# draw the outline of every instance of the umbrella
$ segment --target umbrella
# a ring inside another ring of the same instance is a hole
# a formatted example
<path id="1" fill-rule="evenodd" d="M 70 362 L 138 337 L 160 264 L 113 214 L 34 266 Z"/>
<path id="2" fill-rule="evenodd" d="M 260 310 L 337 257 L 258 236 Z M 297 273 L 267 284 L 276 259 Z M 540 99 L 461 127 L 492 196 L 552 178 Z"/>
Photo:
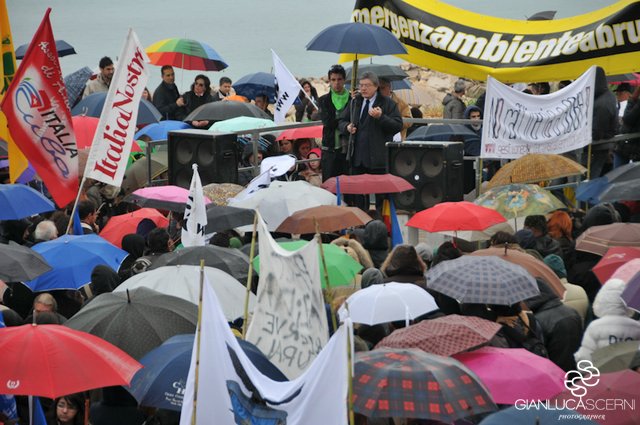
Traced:
<path id="1" fill-rule="evenodd" d="M 640 416 L 630 412 L 640 403 L 640 374 L 628 369 L 623 371 L 608 373 L 601 373 L 599 377 L 592 376 L 588 382 L 593 386 L 586 385 L 583 381 L 580 389 L 585 389 L 586 393 L 583 397 L 579 397 L 577 391 L 575 397 L 570 390 L 566 390 L 552 400 L 555 404 L 576 406 L 576 410 L 583 415 L 589 415 L 606 413 L 606 421 L 601 423 L 608 425 L 623 425 L 640 424 Z M 607 408 L 606 410 L 591 403 L 584 403 L 583 400 L 594 400 L 598 401 L 603 399 L 614 400 L 618 403 L 615 408 Z"/>
<path id="2" fill-rule="evenodd" d="M 455 420 L 495 410 L 497 408 L 488 393 L 473 372 L 455 359 L 438 356 L 415 349 L 385 349 L 356 353 L 354 366 L 355 372 L 353 380 L 353 405 L 354 411 L 368 417 L 403 417 L 419 419 L 429 419 L 445 423 L 451 423 Z"/>
<path id="3" fill-rule="evenodd" d="M 463 141 L 468 142 L 480 140 L 480 136 L 471 129 L 465 125 L 457 124 L 431 124 L 427 126 L 421 126 L 414 131 L 407 137 L 407 141 L 427 141 L 431 140 L 436 141 Z"/>
<path id="4" fill-rule="evenodd" d="M 632 309 L 640 312 L 640 270 L 627 282 L 627 284 L 621 295 L 622 300 L 625 302 L 626 306 Z"/>
<path id="5" fill-rule="evenodd" d="M 557 409 L 548 409 L 524 408 L 520 405 L 517 407 L 513 406 L 499 411 L 490 415 L 480 422 L 480 425 L 511 425 L 515 424 L 524 425 L 556 425 L 561 422 L 564 425 L 601 425 L 597 422 L 593 421 L 573 410 L 567 408 Z"/>
<path id="6" fill-rule="evenodd" d="M 342 175 L 330 178 L 323 183 L 321 187 L 333 193 L 337 192 L 336 183 L 336 179 L 339 179 L 340 187 L 341 194 L 377 194 L 402 192 L 415 189 L 411 184 L 400 177 L 390 174 L 370 175 L 372 174 L 361 174 L 359 175 Z"/>
<path id="7" fill-rule="evenodd" d="M 364 65 L 360 65 L 356 72 L 362 73 L 365 72 L 372 72 L 379 78 L 383 78 L 388 80 L 392 82 L 395 81 L 401 81 L 409 77 L 407 73 L 398 66 L 394 65 L 378 64 L 366 64 Z M 347 68 L 346 78 L 349 82 L 352 78 L 352 68 Z"/>
<path id="8" fill-rule="evenodd" d="M 501 328 L 500 324 L 473 316 L 448 315 L 434 319 L 421 321 L 416 324 L 396 330 L 379 342 L 375 348 L 417 348 L 426 352 L 447 357 L 457 353 L 473 349 L 488 343 Z"/>
<path id="9" fill-rule="evenodd" d="M 177 411 L 181 410 L 192 354 L 195 336 L 191 334 L 184 334 L 171 337 L 160 346 L 147 353 L 140 361 L 143 367 L 133 378 L 130 387 L 126 389 L 133 395 L 141 406 L 148 406 Z M 270 362 L 266 356 L 254 345 L 247 341 L 238 338 L 241 347 L 245 353 L 262 374 L 275 381 L 282 382 L 287 380 L 280 370 Z"/>
<path id="10" fill-rule="evenodd" d="M 164 266 L 188 265 L 199 266 L 201 260 L 204 260 L 206 266 L 218 269 L 227 273 L 242 283 L 246 283 L 249 265 L 249 257 L 238 249 L 220 247 L 213 245 L 204 245 L 184 248 L 161 255 L 148 270 L 152 270 Z M 197 296 L 195 300 L 197 303 Z"/>
<path id="11" fill-rule="evenodd" d="M 152 64 L 160 66 L 169 65 L 183 69 L 189 70 L 208 71 L 219 71 L 228 67 L 228 66 L 221 57 L 212 47 L 205 43 L 195 40 L 183 38 L 169 38 L 157 42 L 147 48 L 146 52 Z"/>
<path id="12" fill-rule="evenodd" d="M 206 197 L 210 199 L 213 205 L 222 206 L 227 206 L 228 200 L 234 197 L 244 189 L 244 187 L 240 185 L 232 183 L 211 183 L 203 186 L 203 191 Z"/>
<path id="13" fill-rule="evenodd" d="M 156 179 L 158 177 L 168 170 L 168 160 L 166 156 L 167 155 L 160 154 L 156 155 L 152 155 L 151 159 L 144 157 L 137 160 L 130 166 L 126 170 L 122 185 L 125 194 L 130 194 L 140 188 L 147 186 L 150 180 Z M 149 161 L 151 161 L 151 176 L 149 176 Z"/>
<path id="14" fill-rule="evenodd" d="M 485 192 L 473 202 L 476 204 L 487 207 L 495 210 L 501 213 L 507 219 L 532 215 L 543 215 L 547 213 L 558 209 L 565 208 L 564 204 L 549 192 L 537 185 L 527 184 L 512 184 L 504 186 L 496 187 Z"/>
<path id="15" fill-rule="evenodd" d="M 70 107 L 73 107 L 81 98 L 85 88 L 87 81 L 94 72 L 89 67 L 85 66 L 64 77 L 64 81 L 68 96 L 68 100 Z"/>
<path id="16" fill-rule="evenodd" d="M 547 400 L 559 394 L 565 389 L 564 382 L 565 372 L 548 359 L 536 355 L 524 349 L 518 348 L 513 349 L 509 348 L 483 347 L 479 349 L 469 352 L 454 354 L 455 358 L 464 364 L 478 376 L 483 384 L 487 387 L 494 401 L 499 404 L 515 404 L 519 400 Z"/>
<path id="17" fill-rule="evenodd" d="M 564 156 L 555 154 L 535 154 L 527 154 L 502 166 L 489 182 L 487 186 L 489 188 L 516 183 L 533 183 L 571 176 L 584 174 L 588 170 L 580 164 Z"/>
<path id="18" fill-rule="evenodd" d="M 621 266 L 615 271 L 611 277 L 611 279 L 619 279 L 627 283 L 640 271 L 640 259 L 632 259 L 627 263 Z"/>
<path id="19" fill-rule="evenodd" d="M 276 82 L 275 75 L 271 73 L 261 72 L 256 72 L 244 76 L 239 79 L 233 84 L 233 88 L 237 94 L 245 97 L 251 100 L 255 99 L 259 95 L 267 95 L 269 99 L 269 103 L 275 103 L 276 95 Z"/>
<path id="20" fill-rule="evenodd" d="M 629 368 L 634 357 L 640 350 L 640 342 L 636 340 L 632 340 L 608 345 L 597 349 L 592 352 L 591 357 L 593 364 L 601 373 L 605 373 L 621 371 Z"/>
<path id="21" fill-rule="evenodd" d="M 239 208 L 234 207 L 217 205 L 213 202 L 206 207 L 207 223 L 205 230 L 206 235 L 216 232 L 220 232 L 254 223 L 255 211 L 251 209 Z"/>
<path id="22" fill-rule="evenodd" d="M 132 291 L 107 293 L 99 295 L 93 299 L 69 320 L 65 322 L 65 326 L 95 335 L 119 347 L 134 358 L 138 359 L 170 337 L 179 334 L 195 332 L 197 320 L 197 306 L 192 303 L 179 298 L 160 293 L 147 288 L 138 288 Z"/>
<path id="23" fill-rule="evenodd" d="M 133 212 L 111 217 L 99 235 L 114 245 L 120 248 L 122 247 L 121 243 L 124 236 L 131 233 L 136 233 L 138 224 L 144 219 L 148 219 L 154 222 L 157 227 L 168 227 L 169 221 L 167 218 L 156 210 L 151 208 L 142 208 Z"/>
<path id="24" fill-rule="evenodd" d="M 410 321 L 430 312 L 438 309 L 438 305 L 430 294 L 422 288 L 412 283 L 405 283 L 391 282 L 380 284 L 372 285 L 364 289 L 360 289 L 349 296 L 338 312 L 342 320 L 349 318 L 355 323 L 361 323 L 370 325 L 405 320 L 407 327 Z"/>
<path id="25" fill-rule="evenodd" d="M 609 185 L 600 193 L 599 198 L 600 202 L 630 201 L 631 200 L 640 200 L 640 191 L 637 186 L 637 180 L 633 181 L 628 181 L 617 183 L 613 183 Z"/>
<path id="26" fill-rule="evenodd" d="M 80 115 L 100 118 L 108 92 L 100 92 L 98 93 L 94 93 L 84 98 L 76 105 L 71 110 L 73 116 Z M 150 102 L 144 99 L 141 99 L 139 105 L 136 125 L 148 124 L 158 122 L 162 117 L 162 116 L 155 106 Z"/>
<path id="27" fill-rule="evenodd" d="M 135 190 L 134 192 L 124 198 L 124 201 L 133 203 L 142 207 L 155 208 L 163 210 L 167 210 L 177 212 L 184 212 L 185 206 L 188 200 L 190 190 L 174 185 L 159 186 L 147 187 Z M 205 205 L 212 202 L 205 197 Z"/>
<path id="28" fill-rule="evenodd" d="M 610 171 L 604 176 L 610 184 L 617 183 L 621 183 L 629 181 L 637 181 L 640 177 L 640 162 L 634 162 L 616 168 Z"/>
<path id="29" fill-rule="evenodd" d="M 464 256 L 459 258 L 440 263 L 427 272 L 427 284 L 428 288 L 442 293 L 455 299 L 460 303 L 511 305 L 540 294 L 535 280 L 526 269 L 496 257 L 484 257 Z"/>
<path id="30" fill-rule="evenodd" d="M 577 187 L 576 194 L 576 199 L 584 202 L 588 202 L 592 204 L 596 204 L 600 203 L 600 194 L 609 187 L 609 183 L 606 177 L 602 176 L 594 179 L 584 181 L 579 183 Z"/>
<path id="31" fill-rule="evenodd" d="M 240 102 L 227 101 L 225 102 L 213 102 L 205 104 L 197 108 L 186 117 L 184 121 L 195 121 L 199 120 L 210 121 L 220 121 L 241 116 L 256 117 L 266 119 L 271 119 L 264 111 L 253 104 Z"/>
<path id="32" fill-rule="evenodd" d="M 185 122 L 172 120 L 163 120 L 163 121 L 152 123 L 144 127 L 137 132 L 134 137 L 135 139 L 139 139 L 144 136 L 149 137 L 151 141 L 158 140 L 167 140 L 169 131 L 187 129 L 192 127 Z"/>
<path id="33" fill-rule="evenodd" d="M 42 255 L 27 247 L 12 242 L 8 244 L 0 244 L 0 280 L 7 282 L 15 282 L 29 280 L 33 279 L 52 269 Z"/>
<path id="34" fill-rule="evenodd" d="M 355 277 L 362 269 L 362 265 L 355 260 L 340 247 L 332 244 L 322 244 L 329 280 L 331 287 L 340 286 L 344 286 L 352 284 Z M 300 239 L 299 241 L 283 242 L 277 242 L 281 247 L 289 251 L 295 251 L 301 248 L 309 242 Z M 255 269 L 259 274 L 260 266 L 260 257 L 259 255 L 254 258 L 253 263 Z M 323 272 L 321 272 L 322 284 L 323 289 L 327 287 L 325 277 Z M 325 269 L 322 265 L 322 259 L 320 259 L 320 270 Z M 321 252 L 318 252 L 319 257 Z"/>
<path id="35" fill-rule="evenodd" d="M 59 289 L 67 289 L 76 290 L 91 282 L 91 271 L 98 265 L 105 265 L 110 267 L 114 270 L 118 270 L 123 260 L 127 257 L 128 253 L 110 243 L 98 235 L 89 234 L 87 235 L 64 235 L 56 239 L 36 244 L 32 249 L 42 255 L 48 263 L 52 266 L 52 270 L 41 275 L 32 280 L 24 282 L 31 290 L 35 292 Z"/>
<path id="36" fill-rule="evenodd" d="M 400 99 L 404 101 L 411 106 L 421 106 L 432 102 L 433 96 L 433 92 L 428 89 L 427 86 L 417 84 L 408 89 L 394 89 L 394 94 Z M 392 89 L 393 87 L 393 81 L 392 83 Z"/>
<path id="37" fill-rule="evenodd" d="M 0 184 L 0 220 L 11 220 L 20 219 L 44 212 L 55 210 L 55 205 L 47 198 L 39 192 L 29 186 L 22 184 Z"/>
<path id="38" fill-rule="evenodd" d="M 58 325 L 36 325 L 28 324 L 23 326 L 0 328 L 0 350 L 2 354 L 2 366 L 0 370 L 0 380 L 3 384 L 3 393 L 7 394 L 40 396 L 53 399 L 65 395 L 96 388 L 117 385 L 128 385 L 136 371 L 140 369 L 141 365 L 120 349 L 97 337 Z"/>
<path id="39" fill-rule="evenodd" d="M 507 221 L 499 212 L 492 209 L 476 205 L 470 202 L 461 201 L 459 202 L 444 202 L 431 207 L 417 213 L 407 222 L 407 226 L 425 230 L 429 232 L 450 231 L 477 230 L 483 230 L 489 227 Z"/>
<path id="40" fill-rule="evenodd" d="M 113 293 L 123 293 L 128 290 L 151 290 L 197 305 L 199 297 L 200 267 L 192 265 L 176 265 L 174 266 L 164 266 L 135 275 L 125 281 L 115 289 Z M 212 267 L 205 266 L 205 274 L 209 283 L 216 293 L 226 318 L 231 321 L 243 316 L 245 299 L 247 294 L 246 287 L 226 272 Z M 249 297 L 249 309 L 252 311 L 256 296 L 251 293 Z"/>
<path id="41" fill-rule="evenodd" d="M 274 126 L 274 121 L 262 118 L 240 116 L 238 117 L 232 118 L 225 120 L 216 122 L 209 128 L 210 130 L 222 133 L 242 131 L 250 132 L 251 130 Z"/>
<path id="42" fill-rule="evenodd" d="M 259 211 L 267 226 L 270 231 L 275 231 L 285 219 L 297 211 L 311 207 L 323 205 L 336 205 L 337 201 L 336 196 L 325 190 L 314 186 L 304 181 L 283 182 L 279 181 L 273 181 L 269 187 L 259 190 L 246 199 L 239 200 L 234 198 L 229 201 L 229 205 L 241 208 L 251 208 Z"/>
<path id="43" fill-rule="evenodd" d="M 640 223 L 614 223 L 606 225 L 594 226 L 589 228 L 576 239 L 576 250 L 593 253 L 600 256 L 605 255 L 610 246 L 640 247 Z"/>
<path id="44" fill-rule="evenodd" d="M 5 158 L 5 160 L 8 156 L 8 146 L 6 140 L 0 138 L 0 158 Z"/>
<path id="45" fill-rule="evenodd" d="M 592 271 L 597 277 L 600 282 L 604 284 L 607 280 L 611 278 L 618 268 L 629 262 L 631 260 L 640 258 L 640 248 L 634 247 L 612 246 L 606 252 L 598 262 L 592 269 Z"/>
<path id="46" fill-rule="evenodd" d="M 90 148 L 93 142 L 94 137 L 99 121 L 97 117 L 77 115 L 72 117 L 73 128 L 76 136 L 76 142 L 78 149 Z"/>
<path id="47" fill-rule="evenodd" d="M 315 126 L 301 127 L 297 128 L 284 130 L 277 138 L 277 141 L 286 139 L 287 140 L 294 140 L 304 138 L 321 138 L 323 131 L 323 125 L 317 125 Z"/>
<path id="48" fill-rule="evenodd" d="M 323 205 L 319 206 L 303 209 L 296 212 L 284 220 L 275 231 L 283 233 L 300 234 L 316 233 L 316 229 L 320 232 L 333 232 L 345 229 L 351 227 L 361 227 L 373 219 L 370 216 L 359 208 L 333 205 Z"/>
<path id="49" fill-rule="evenodd" d="M 535 278 L 542 278 L 552 288 L 559 298 L 563 299 L 566 289 L 553 270 L 542 261 L 524 252 L 513 249 L 507 249 L 500 247 L 491 247 L 485 249 L 477 250 L 470 254 L 473 256 L 496 256 L 502 259 L 522 267 L 527 270 L 529 274 Z"/>
<path id="50" fill-rule="evenodd" d="M 453 237 L 471 242 L 475 242 L 489 240 L 492 236 L 498 232 L 506 232 L 510 234 L 514 233 L 513 229 L 509 223 L 506 222 L 488 227 L 484 230 L 474 230 L 452 231 L 442 231 L 436 232 L 442 235 Z"/>
<path id="51" fill-rule="evenodd" d="M 60 39 L 55 40 L 55 44 L 58 57 L 62 57 L 70 55 L 76 54 L 75 48 L 65 41 Z M 15 56 L 17 60 L 23 59 L 26 53 L 30 43 L 25 44 L 21 45 L 15 50 Z"/>

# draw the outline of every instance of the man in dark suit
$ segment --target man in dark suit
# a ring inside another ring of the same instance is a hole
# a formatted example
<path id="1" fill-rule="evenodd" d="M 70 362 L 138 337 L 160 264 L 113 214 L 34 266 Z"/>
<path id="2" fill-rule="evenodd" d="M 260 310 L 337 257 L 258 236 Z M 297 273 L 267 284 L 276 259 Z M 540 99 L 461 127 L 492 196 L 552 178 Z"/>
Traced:
<path id="1" fill-rule="evenodd" d="M 359 92 L 351 102 L 351 106 L 345 109 L 340 118 L 339 128 L 344 133 L 351 135 L 347 155 L 351 174 L 383 174 L 387 172 L 387 154 L 386 142 L 393 142 L 393 136 L 402 130 L 402 118 L 395 102 L 390 98 L 379 93 L 379 79 L 373 72 L 365 72 L 359 78 Z M 366 204 L 357 206 L 367 208 Z M 362 201 L 355 201 L 359 204 Z"/>

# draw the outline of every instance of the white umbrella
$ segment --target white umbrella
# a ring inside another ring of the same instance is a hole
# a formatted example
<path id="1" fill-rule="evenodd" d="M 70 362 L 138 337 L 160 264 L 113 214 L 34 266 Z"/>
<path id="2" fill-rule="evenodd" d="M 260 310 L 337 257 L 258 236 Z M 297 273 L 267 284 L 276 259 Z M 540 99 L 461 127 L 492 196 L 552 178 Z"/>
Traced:
<path id="1" fill-rule="evenodd" d="M 146 287 L 162 293 L 184 299 L 198 305 L 199 295 L 200 267 L 191 265 L 177 265 L 161 267 L 132 276 L 116 288 L 113 292 L 120 292 L 141 287 Z M 232 321 L 243 316 L 246 293 L 246 287 L 230 275 L 223 271 L 212 267 L 204 267 L 206 276 L 221 304 L 222 309 L 228 321 Z M 249 300 L 249 311 L 252 311 L 255 303 L 255 295 L 251 292 Z"/>
<path id="2" fill-rule="evenodd" d="M 341 320 L 350 317 L 353 322 L 371 325 L 402 320 L 405 320 L 408 326 L 409 321 L 439 308 L 434 299 L 426 290 L 412 283 L 391 282 L 383 284 L 376 284 L 357 291 L 350 296 L 340 308 L 338 312 Z"/>
<path id="3" fill-rule="evenodd" d="M 483 231 L 477 230 L 469 231 L 471 230 L 461 231 L 447 231 L 433 232 L 440 234 L 454 237 L 471 242 L 474 242 L 488 240 L 496 233 L 500 231 L 506 232 L 512 234 L 514 233 L 513 227 L 507 222 L 503 222 L 489 227 Z"/>
<path id="4" fill-rule="evenodd" d="M 304 181 L 295 181 L 291 182 L 277 181 L 273 181 L 267 188 L 260 189 L 245 199 L 239 200 L 234 198 L 230 199 L 229 205 L 234 207 L 255 209 L 259 211 L 267 226 L 270 231 L 275 231 L 283 221 L 297 211 L 308 208 L 323 205 L 337 205 L 337 199 L 335 195 L 328 191 L 314 186 Z"/>

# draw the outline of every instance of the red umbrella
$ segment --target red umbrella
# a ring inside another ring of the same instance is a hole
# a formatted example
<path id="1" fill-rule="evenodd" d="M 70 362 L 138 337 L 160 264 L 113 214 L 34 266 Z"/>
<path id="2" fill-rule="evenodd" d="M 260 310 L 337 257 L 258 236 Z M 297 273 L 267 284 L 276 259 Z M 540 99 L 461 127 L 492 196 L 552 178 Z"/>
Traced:
<path id="1" fill-rule="evenodd" d="M 136 233 L 138 224 L 144 219 L 149 219 L 155 223 L 157 227 L 167 227 L 169 224 L 169 220 L 154 208 L 142 208 L 131 213 L 111 217 L 99 235 L 118 247 L 121 247 L 122 238 L 126 235 L 132 233 Z"/>
<path id="2" fill-rule="evenodd" d="M 425 230 L 429 232 L 450 231 L 483 230 L 489 227 L 507 221 L 500 213 L 495 210 L 477 205 L 470 202 L 461 201 L 459 202 L 444 202 L 419 212 L 412 217 L 407 223 L 407 226 Z"/>
<path id="3" fill-rule="evenodd" d="M 303 138 L 321 138 L 323 131 L 323 125 L 316 125 L 318 126 L 313 126 L 297 128 L 284 130 L 278 137 L 276 140 L 282 140 L 286 139 L 289 140 L 293 140 Z"/>
<path id="4" fill-rule="evenodd" d="M 341 194 L 378 194 L 402 192 L 415 189 L 410 183 L 399 177 L 391 174 L 382 174 L 378 175 L 364 174 L 359 175 L 338 175 Z M 321 187 L 333 193 L 337 193 L 336 186 L 336 177 L 332 177 L 323 183 Z"/>
<path id="5" fill-rule="evenodd" d="M 29 325 L 0 329 L 0 351 L 2 355 L 2 367 L 0 367 L 0 380 L 5 394 L 42 396 L 53 399 L 60 396 L 101 387 L 129 384 L 133 376 L 142 366 L 122 350 L 96 336 L 58 325 Z"/>
<path id="6" fill-rule="evenodd" d="M 623 425 L 640 424 L 640 415 L 633 411 L 640 402 L 640 374 L 629 369 L 623 371 L 593 375 L 593 368 L 582 374 L 584 382 L 576 381 L 579 385 L 565 391 L 553 399 L 553 406 L 560 406 L 565 405 L 583 414 L 595 414 L 604 415 L 605 421 L 600 423 L 608 425 Z M 575 370 L 573 376 L 568 374 L 567 379 L 578 378 Z M 593 399 L 593 403 L 587 402 Z"/>
<path id="7" fill-rule="evenodd" d="M 631 260 L 640 258 L 640 248 L 630 247 L 615 246 L 609 248 L 606 253 L 592 269 L 593 272 L 603 284 L 622 266 L 626 264 Z"/>
<path id="8" fill-rule="evenodd" d="M 97 127 L 99 122 L 99 118 L 87 116 L 78 115 L 72 117 L 73 126 L 76 137 L 76 141 L 78 149 L 90 148 L 92 144 Z"/>

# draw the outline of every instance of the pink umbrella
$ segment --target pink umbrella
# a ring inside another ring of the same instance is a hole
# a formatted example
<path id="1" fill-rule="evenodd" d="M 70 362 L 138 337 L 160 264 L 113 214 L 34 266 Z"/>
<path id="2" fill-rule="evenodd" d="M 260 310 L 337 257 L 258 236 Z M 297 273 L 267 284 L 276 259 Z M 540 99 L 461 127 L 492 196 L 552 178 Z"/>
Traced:
<path id="1" fill-rule="evenodd" d="M 619 279 L 627 283 L 628 283 L 630 279 L 634 277 L 640 270 L 640 258 L 636 258 L 631 260 L 625 264 L 619 267 L 612 275 L 609 279 Z"/>
<path id="2" fill-rule="evenodd" d="M 606 253 L 596 265 L 592 269 L 593 273 L 597 276 L 599 281 L 603 284 L 614 275 L 620 267 L 630 263 L 631 260 L 640 258 L 640 248 L 635 247 L 613 246 L 608 249 Z M 635 271 L 640 269 L 637 264 Z M 628 277 L 632 277 L 633 273 Z"/>
<path id="3" fill-rule="evenodd" d="M 485 347 L 470 352 L 460 353 L 452 356 L 461 362 L 478 375 L 483 384 L 488 388 L 495 402 L 499 404 L 515 404 L 517 400 L 545 400 L 553 397 L 565 390 L 564 381 L 565 372 L 548 359 L 538 356 L 524 349 Z"/>
<path id="4" fill-rule="evenodd" d="M 141 188 L 136 190 L 125 198 L 124 201 L 133 203 L 142 207 L 155 208 L 161 210 L 167 210 L 177 212 L 184 212 L 186 203 L 189 195 L 189 190 L 178 186 L 169 185 L 157 186 Z M 211 202 L 205 195 L 205 204 L 210 204 Z"/>
<path id="5" fill-rule="evenodd" d="M 285 130 L 278 136 L 277 140 L 284 140 L 282 139 L 293 140 L 303 138 L 321 138 L 323 130 L 323 125 L 317 125 L 319 126 L 299 127 L 301 128 L 289 129 Z"/>

